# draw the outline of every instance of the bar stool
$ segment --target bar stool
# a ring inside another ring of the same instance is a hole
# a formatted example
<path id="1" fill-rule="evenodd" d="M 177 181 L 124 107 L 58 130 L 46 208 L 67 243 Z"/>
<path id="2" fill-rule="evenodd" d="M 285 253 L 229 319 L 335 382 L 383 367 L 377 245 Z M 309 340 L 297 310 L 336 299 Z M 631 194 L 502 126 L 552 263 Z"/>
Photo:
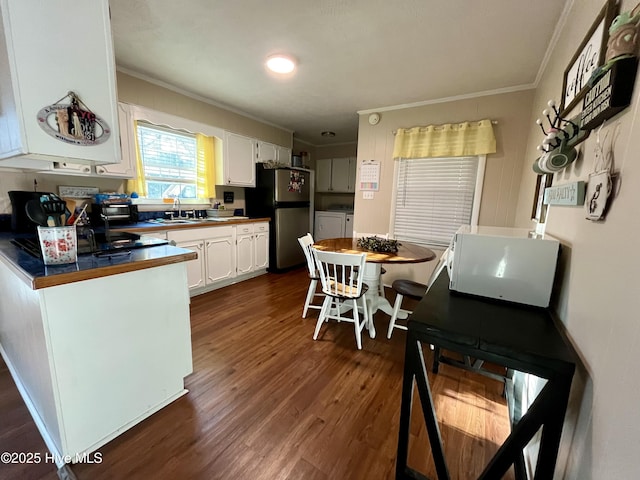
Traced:
<path id="1" fill-rule="evenodd" d="M 447 264 L 449 253 L 448 247 L 440 257 L 439 261 L 431 275 L 427 284 L 423 284 L 412 280 L 404 279 L 397 279 L 392 284 L 393 290 L 397 292 L 390 321 L 386 338 L 390 339 L 394 328 L 402 330 L 407 330 L 406 326 L 396 324 L 397 316 L 401 309 L 402 300 L 406 296 L 418 301 L 422 299 L 427 292 L 432 283 L 435 281 Z M 401 310 L 405 313 L 410 314 L 413 312 L 406 310 Z"/>

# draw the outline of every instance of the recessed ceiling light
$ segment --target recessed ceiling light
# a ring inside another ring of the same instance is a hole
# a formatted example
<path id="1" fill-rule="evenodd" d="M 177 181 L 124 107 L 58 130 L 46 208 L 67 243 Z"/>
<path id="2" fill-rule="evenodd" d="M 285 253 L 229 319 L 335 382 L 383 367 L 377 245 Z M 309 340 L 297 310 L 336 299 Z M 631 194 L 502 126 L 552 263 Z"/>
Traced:
<path id="1" fill-rule="evenodd" d="M 321 136 L 326 137 L 335 137 L 335 132 L 331 131 L 323 131 L 322 133 L 321 131 Z"/>
<path id="2" fill-rule="evenodd" d="M 266 64 L 269 69 L 273 72 L 283 74 L 290 73 L 294 70 L 296 65 L 294 60 L 291 57 L 283 55 L 275 55 L 268 58 Z"/>

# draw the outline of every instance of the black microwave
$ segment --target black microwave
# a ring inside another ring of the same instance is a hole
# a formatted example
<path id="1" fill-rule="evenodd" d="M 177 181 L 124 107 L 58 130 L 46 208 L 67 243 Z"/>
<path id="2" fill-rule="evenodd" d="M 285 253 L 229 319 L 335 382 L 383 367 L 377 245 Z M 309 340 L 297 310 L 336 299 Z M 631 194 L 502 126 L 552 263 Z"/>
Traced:
<path id="1" fill-rule="evenodd" d="M 94 227 L 105 222 L 105 218 L 110 224 L 128 224 L 137 223 L 139 218 L 137 205 L 129 204 L 97 204 L 93 203 L 91 209 L 91 222 Z"/>

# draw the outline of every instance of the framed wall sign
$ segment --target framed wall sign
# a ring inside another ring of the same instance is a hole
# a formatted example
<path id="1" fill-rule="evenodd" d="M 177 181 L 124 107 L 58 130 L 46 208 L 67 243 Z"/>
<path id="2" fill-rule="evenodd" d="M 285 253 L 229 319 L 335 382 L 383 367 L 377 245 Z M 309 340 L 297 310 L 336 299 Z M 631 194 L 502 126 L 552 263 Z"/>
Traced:
<path id="1" fill-rule="evenodd" d="M 617 13 L 617 5 L 616 0 L 608 0 L 598 15 L 564 72 L 562 101 L 561 102 L 561 115 L 566 117 L 585 95 L 588 89 L 587 83 L 594 71 L 604 63 L 609 34 L 608 29 Z"/>

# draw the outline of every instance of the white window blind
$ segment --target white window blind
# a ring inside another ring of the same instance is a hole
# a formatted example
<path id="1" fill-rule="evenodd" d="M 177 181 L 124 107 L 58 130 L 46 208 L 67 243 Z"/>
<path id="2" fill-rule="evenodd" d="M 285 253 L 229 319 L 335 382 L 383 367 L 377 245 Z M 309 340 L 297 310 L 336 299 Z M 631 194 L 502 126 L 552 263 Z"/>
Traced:
<path id="1" fill-rule="evenodd" d="M 195 135 L 154 125 L 139 122 L 137 127 L 139 151 L 142 160 L 149 198 L 166 198 L 173 197 L 196 198 L 196 176 L 197 148 Z"/>
<path id="2" fill-rule="evenodd" d="M 484 174 L 484 168 L 479 169 L 479 156 L 457 157 L 414 159 L 399 159 L 396 189 L 394 220 L 394 235 L 396 239 L 433 246 L 448 246 L 457 229 L 464 224 L 471 224 L 474 211 L 474 201 L 479 180 Z"/>

